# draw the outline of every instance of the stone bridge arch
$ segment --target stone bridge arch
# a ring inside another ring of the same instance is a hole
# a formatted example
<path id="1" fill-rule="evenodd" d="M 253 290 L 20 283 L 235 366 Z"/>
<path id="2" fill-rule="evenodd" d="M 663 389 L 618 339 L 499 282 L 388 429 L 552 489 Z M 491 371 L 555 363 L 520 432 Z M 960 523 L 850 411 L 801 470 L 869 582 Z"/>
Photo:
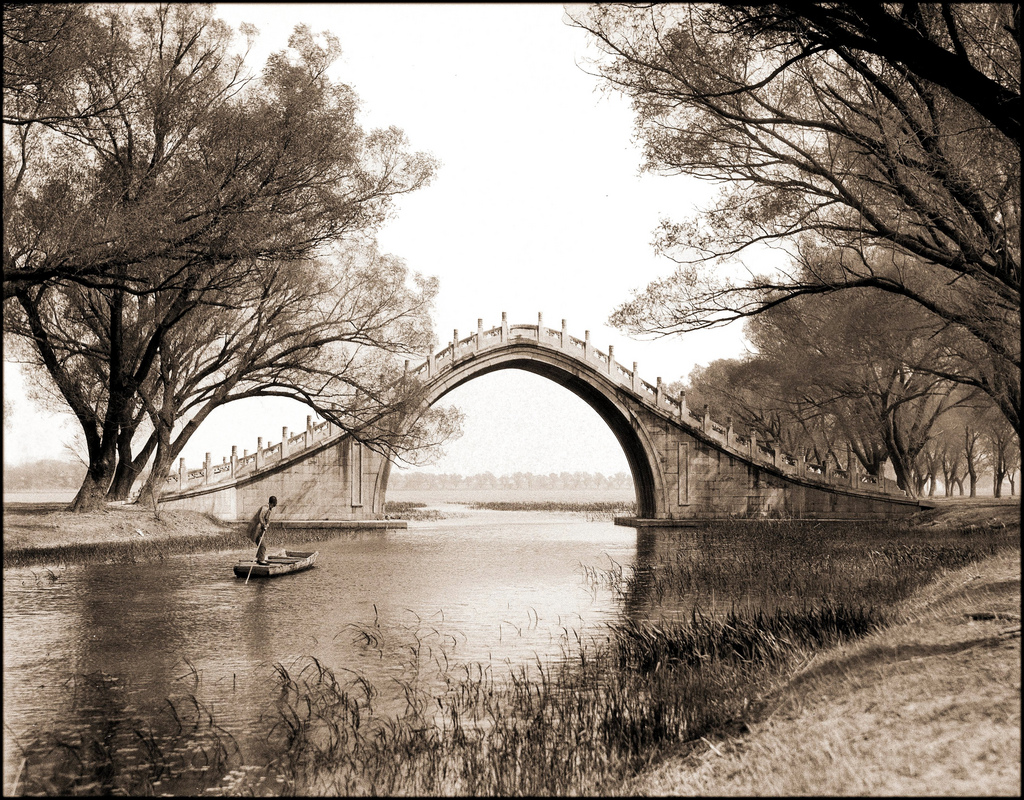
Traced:
<path id="1" fill-rule="evenodd" d="M 862 474 L 850 456 L 845 469 L 807 462 L 801 454 L 792 455 L 733 429 L 731 422 L 715 422 L 706 406 L 699 413 L 687 407 L 686 398 L 667 395 L 659 377 L 654 385 L 640 378 L 636 361 L 630 370 L 616 362 L 612 345 L 605 353 L 591 346 L 589 331 L 582 340 L 568 334 L 564 319 L 560 330 L 546 327 L 540 314 L 536 325 L 509 325 L 503 312 L 501 326 L 485 330 L 480 319 L 475 333 L 462 339 L 455 330 L 451 343 L 413 370 L 406 363 L 406 379 L 423 381 L 427 407 L 454 389 L 482 375 L 505 369 L 519 369 L 540 375 L 572 391 L 598 413 L 619 441 L 634 479 L 638 515 L 624 524 L 688 524 L 701 519 L 784 517 L 826 519 L 878 518 L 912 513 L 922 507 L 883 477 Z M 176 473 L 169 474 L 162 501 L 172 507 L 200 510 L 228 520 L 246 520 L 270 493 L 279 497 L 280 520 L 285 525 L 325 527 L 388 527 L 384 512 L 391 463 L 327 421 L 314 424 L 308 416 L 306 430 L 291 436 L 285 427 L 279 444 L 257 444 L 256 453 L 237 456 L 236 448 L 217 465 L 208 456 L 202 468 L 188 470 L 182 460 Z"/>
<path id="2" fill-rule="evenodd" d="M 665 494 L 666 487 L 656 446 L 647 430 L 630 408 L 627 400 L 620 396 L 620 389 L 614 381 L 573 354 L 541 346 L 539 342 L 524 337 L 511 340 L 505 344 L 469 354 L 429 380 L 424 405 L 431 406 L 455 389 L 481 376 L 502 370 L 515 369 L 537 374 L 565 388 L 588 404 L 608 426 L 621 446 L 633 478 L 638 517 L 655 518 L 661 510 L 658 498 Z M 384 461 L 380 485 L 383 502 L 392 462 Z"/>

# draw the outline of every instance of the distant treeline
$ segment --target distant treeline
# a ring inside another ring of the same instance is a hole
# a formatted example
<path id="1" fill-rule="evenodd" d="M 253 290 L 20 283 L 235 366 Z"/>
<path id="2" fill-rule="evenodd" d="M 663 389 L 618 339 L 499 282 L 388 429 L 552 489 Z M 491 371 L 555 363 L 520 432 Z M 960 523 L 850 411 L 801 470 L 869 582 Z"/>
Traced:
<path id="1" fill-rule="evenodd" d="M 541 475 L 525 472 L 496 476 L 490 472 L 464 476 L 460 474 L 434 474 L 419 472 L 404 473 L 393 469 L 387 487 L 393 490 L 480 489 L 632 489 L 633 483 L 631 475 L 624 471 L 606 477 L 603 473 L 565 472 Z"/>
<path id="2" fill-rule="evenodd" d="M 48 459 L 14 466 L 4 465 L 3 476 L 5 492 L 57 490 L 77 490 L 81 485 L 86 472 L 85 464 L 53 459 Z"/>

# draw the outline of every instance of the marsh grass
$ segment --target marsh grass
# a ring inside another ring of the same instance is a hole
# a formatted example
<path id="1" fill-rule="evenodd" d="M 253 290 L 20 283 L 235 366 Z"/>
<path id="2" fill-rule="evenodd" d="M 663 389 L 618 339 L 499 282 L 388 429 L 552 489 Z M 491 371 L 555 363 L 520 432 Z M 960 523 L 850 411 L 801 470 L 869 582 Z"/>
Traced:
<path id="1" fill-rule="evenodd" d="M 313 656 L 273 667 L 274 699 L 259 722 L 261 746 L 244 753 L 192 693 L 174 701 L 152 722 L 120 723 L 147 748 L 131 763 L 121 760 L 108 729 L 57 745 L 63 755 L 58 768 L 29 757 L 21 780 L 26 793 L 151 793 L 386 795 L 553 795 L 614 793 L 624 781 L 667 750 L 757 718 L 768 696 L 816 652 L 886 625 L 895 603 L 945 572 L 1019 545 L 1019 529 L 916 530 L 902 525 L 774 523 L 719 524 L 638 543 L 637 565 L 584 570 L 584 580 L 613 589 L 621 597 L 623 613 L 599 641 L 565 631 L 560 662 L 459 664 L 455 657 L 456 640 L 417 618 L 407 640 L 396 644 L 376 623 L 340 631 L 390 659 L 404 653 L 404 668 L 393 673 L 399 700 L 383 703 L 381 689 L 357 674 L 339 675 Z M 194 667 L 183 677 L 196 691 L 200 677 Z"/>
<path id="2" fill-rule="evenodd" d="M 426 503 L 406 501 L 387 501 L 385 507 L 386 516 L 390 518 L 423 521 L 446 519 L 450 515 L 440 510 L 427 507 Z"/>
<path id="3" fill-rule="evenodd" d="M 471 508 L 487 510 L 525 512 L 537 511 L 580 513 L 605 517 L 611 517 L 617 515 L 630 515 L 635 514 L 635 502 L 604 501 L 584 502 L 530 501 L 480 501 L 468 503 Z"/>

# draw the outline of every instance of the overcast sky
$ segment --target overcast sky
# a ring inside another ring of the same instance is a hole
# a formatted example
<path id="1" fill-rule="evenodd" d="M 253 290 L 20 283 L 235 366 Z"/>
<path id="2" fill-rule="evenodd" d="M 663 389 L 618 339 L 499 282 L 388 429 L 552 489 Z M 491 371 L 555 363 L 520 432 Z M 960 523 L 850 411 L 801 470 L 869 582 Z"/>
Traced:
<path id="1" fill-rule="evenodd" d="M 686 376 L 694 365 L 742 353 L 744 339 L 738 326 L 655 342 L 634 341 L 605 324 L 615 306 L 672 265 L 655 256 L 649 242 L 661 217 L 683 218 L 708 197 L 712 187 L 689 178 L 640 175 L 641 149 L 633 140 L 633 117 L 627 100 L 599 92 L 598 82 L 580 67 L 592 49 L 582 32 L 564 24 L 561 4 L 443 4 L 220 4 L 216 12 L 234 27 L 249 21 L 261 30 L 249 62 L 257 70 L 270 52 L 284 48 L 293 26 L 303 23 L 338 35 L 343 53 L 331 76 L 352 86 L 361 101 L 361 123 L 365 129 L 395 125 L 405 131 L 413 148 L 431 152 L 442 164 L 432 185 L 398 201 L 397 216 L 379 234 L 381 250 L 404 258 L 410 268 L 441 279 L 434 326 L 442 345 L 456 329 L 466 337 L 482 317 L 485 329 L 498 324 L 504 310 L 511 323 L 536 324 L 538 311 L 552 328 L 566 318 L 570 332 L 581 339 L 586 329 L 599 350 L 614 343 L 616 360 L 628 367 L 637 360 L 641 375 L 652 384 L 660 375 L 667 383 Z M 562 387 L 531 374 L 508 370 L 472 381 L 444 398 L 465 412 L 464 434 L 429 471 L 471 473 L 598 471 L 607 474 L 628 469 L 620 447 L 595 412 Z M 232 404 L 213 413 L 183 450 L 187 465 L 199 465 L 208 451 L 218 463 L 234 445 L 253 452 L 259 435 L 267 442 L 280 442 L 282 425 L 296 432 L 305 427 L 307 408 L 285 400 L 252 400 Z M 26 398 L 17 368 L 4 365 L 4 393 L 15 410 L 3 436 L 5 463 L 66 456 L 75 441 L 75 421 L 44 413 Z"/>

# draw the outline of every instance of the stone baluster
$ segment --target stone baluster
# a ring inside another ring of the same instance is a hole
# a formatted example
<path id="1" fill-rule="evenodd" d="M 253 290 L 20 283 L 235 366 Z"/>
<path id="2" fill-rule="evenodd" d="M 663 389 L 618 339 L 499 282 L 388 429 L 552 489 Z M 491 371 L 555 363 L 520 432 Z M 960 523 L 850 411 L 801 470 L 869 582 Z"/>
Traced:
<path id="1" fill-rule="evenodd" d="M 263 453 L 263 437 L 258 437 L 255 456 L 254 469 L 259 469 L 264 460 Z"/>
<path id="2" fill-rule="evenodd" d="M 500 343 L 507 343 L 509 339 L 509 328 L 507 318 L 507 313 L 503 311 L 501 314 L 501 326 Z"/>
<path id="3" fill-rule="evenodd" d="M 780 468 L 782 467 L 781 449 L 778 443 L 773 443 L 772 447 L 773 453 L 773 465 Z"/>
<path id="4" fill-rule="evenodd" d="M 591 361 L 593 358 L 593 347 L 590 340 L 590 331 L 585 329 L 584 352 L 585 361 Z"/>
<path id="5" fill-rule="evenodd" d="M 567 320 L 563 318 L 561 321 L 561 348 L 564 350 L 570 350 L 570 342 L 567 327 Z"/>
<path id="6" fill-rule="evenodd" d="M 688 410 L 686 400 L 686 396 L 685 389 L 679 393 L 678 398 L 680 419 L 688 422 Z"/>
<path id="7" fill-rule="evenodd" d="M 288 438 L 289 440 L 289 431 L 288 427 L 282 427 L 281 458 L 284 459 L 288 455 L 289 445 Z"/>
<path id="8" fill-rule="evenodd" d="M 755 430 L 751 429 L 749 432 L 749 452 L 751 460 L 759 460 L 759 453 L 757 445 L 757 434 Z"/>
<path id="9" fill-rule="evenodd" d="M 185 460 L 182 456 L 179 460 L 178 482 L 179 490 L 183 490 L 187 485 L 188 478 Z"/>
<path id="10" fill-rule="evenodd" d="M 230 466 L 230 470 L 229 474 L 233 479 L 236 475 L 238 463 L 237 448 L 236 445 L 232 445 L 231 450 Z"/>
<path id="11" fill-rule="evenodd" d="M 806 478 L 807 469 L 806 468 L 806 458 L 803 450 L 802 449 L 796 459 L 796 471 L 798 476 L 802 478 Z"/>
<path id="12" fill-rule="evenodd" d="M 709 406 L 706 402 L 703 407 L 702 429 L 705 433 L 709 432 L 711 425 L 709 410 Z"/>
<path id="13" fill-rule="evenodd" d="M 475 349 L 478 350 L 483 346 L 483 319 L 478 317 L 478 323 L 476 336 Z"/>
<path id="14" fill-rule="evenodd" d="M 614 354 L 614 345 L 609 345 L 608 350 L 608 371 L 610 375 L 616 376 L 615 368 L 614 367 L 615 363 Z"/>
<path id="15" fill-rule="evenodd" d="M 204 468 L 204 484 L 209 484 L 212 472 L 212 464 L 211 453 L 207 452 L 205 455 Z"/>
<path id="16" fill-rule="evenodd" d="M 638 362 L 634 361 L 632 366 L 631 383 L 631 389 L 636 393 L 640 393 L 641 388 L 638 367 Z"/>
<path id="17" fill-rule="evenodd" d="M 458 339 L 459 341 L 458 329 L 453 329 L 453 338 L 451 347 L 452 355 L 451 360 L 453 367 L 455 362 L 458 351 Z"/>
<path id="18" fill-rule="evenodd" d="M 656 379 L 656 403 L 659 408 L 663 407 L 664 397 L 664 393 L 662 377 L 658 376 Z"/>
<path id="19" fill-rule="evenodd" d="M 540 312 L 538 312 L 537 335 L 537 339 L 539 343 L 543 343 L 545 339 L 545 328 L 543 324 L 543 314 Z"/>
<path id="20" fill-rule="evenodd" d="M 733 420 L 731 416 L 727 416 L 726 421 L 727 421 L 726 430 L 726 443 L 728 447 L 733 448 L 734 446 L 734 437 Z"/>
<path id="21" fill-rule="evenodd" d="M 432 351 L 428 356 L 427 361 L 427 375 L 428 379 L 433 377 L 435 370 L 435 355 Z"/>

